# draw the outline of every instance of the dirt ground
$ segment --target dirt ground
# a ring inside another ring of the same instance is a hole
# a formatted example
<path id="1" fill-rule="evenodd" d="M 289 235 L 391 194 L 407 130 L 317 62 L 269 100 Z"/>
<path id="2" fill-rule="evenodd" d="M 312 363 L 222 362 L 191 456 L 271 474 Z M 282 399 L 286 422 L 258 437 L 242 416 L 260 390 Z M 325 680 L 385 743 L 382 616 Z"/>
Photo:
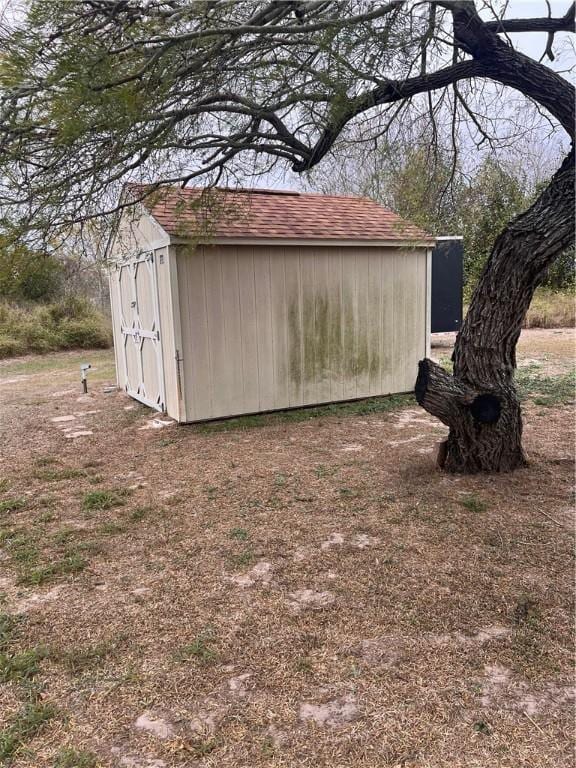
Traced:
<path id="1" fill-rule="evenodd" d="M 0 755 L 15 768 L 179 768 L 183 767 L 258 768 L 511 767 L 573 766 L 573 404 L 525 404 L 525 442 L 532 464 L 510 476 L 446 476 L 434 466 L 434 448 L 447 430 L 413 403 L 371 414 L 343 412 L 299 421 L 276 419 L 262 425 L 174 426 L 155 421 L 153 413 L 114 388 L 112 353 L 100 351 L 6 361 L 0 364 L 1 479 L 0 488 Z M 520 363 L 551 375 L 568 370 L 574 363 L 574 332 L 527 331 L 519 347 Z M 79 364 L 92 362 L 89 396 L 79 394 Z M 449 338 L 440 338 L 433 351 L 437 358 L 450 356 Z"/>
<path id="2" fill-rule="evenodd" d="M 538 329 L 524 330 L 521 335 L 517 350 L 519 368 L 537 365 L 543 373 L 550 374 L 561 373 L 573 366 L 576 352 L 574 328 Z M 455 333 L 440 333 L 432 335 L 432 355 L 434 359 L 450 358 L 452 353 L 455 339 Z"/>

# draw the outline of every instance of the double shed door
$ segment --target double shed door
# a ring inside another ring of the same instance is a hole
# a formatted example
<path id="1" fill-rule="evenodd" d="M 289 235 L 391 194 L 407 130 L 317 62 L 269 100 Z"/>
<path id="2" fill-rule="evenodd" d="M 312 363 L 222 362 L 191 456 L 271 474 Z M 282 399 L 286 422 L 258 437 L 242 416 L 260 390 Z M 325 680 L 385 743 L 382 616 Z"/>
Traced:
<path id="1" fill-rule="evenodd" d="M 115 291 L 119 317 L 117 327 L 119 331 L 117 358 L 120 368 L 120 378 L 126 392 L 135 399 L 159 411 L 165 411 L 165 391 L 159 306 L 155 254 L 150 251 L 124 261 L 117 264 L 112 276 L 112 283 Z"/>

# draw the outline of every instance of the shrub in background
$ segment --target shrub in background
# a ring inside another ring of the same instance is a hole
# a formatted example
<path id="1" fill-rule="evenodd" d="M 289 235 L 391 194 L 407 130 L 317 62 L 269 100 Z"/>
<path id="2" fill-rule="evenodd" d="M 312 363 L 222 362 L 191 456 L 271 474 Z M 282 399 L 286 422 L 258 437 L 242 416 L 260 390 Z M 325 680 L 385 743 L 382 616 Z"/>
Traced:
<path id="1" fill-rule="evenodd" d="M 574 327 L 576 323 L 576 306 L 573 293 L 565 289 L 558 291 L 542 286 L 535 293 L 525 320 L 524 327 L 529 328 L 551 328 Z"/>
<path id="2" fill-rule="evenodd" d="M 65 295 L 69 288 L 64 262 L 54 254 L 32 248 L 15 232 L 8 228 L 0 229 L 0 358 L 32 353 L 44 353 L 59 350 L 78 348 L 100 348 L 110 346 L 112 341 L 109 322 L 88 299 Z"/>
<path id="3" fill-rule="evenodd" d="M 543 285 L 556 291 L 562 291 L 564 290 L 573 292 L 576 282 L 576 256 L 574 248 L 570 248 L 563 253 L 549 268 L 546 276 L 543 282 Z"/>
<path id="4" fill-rule="evenodd" d="M 45 353 L 53 351 L 78 348 L 106 348 L 111 346 L 112 338 L 108 321 L 86 299 L 68 298 L 55 303 L 46 305 L 38 304 L 18 305 L 4 301 L 0 303 L 0 359 L 29 353 Z"/>
<path id="5" fill-rule="evenodd" d="M 47 253 L 31 249 L 24 243 L 12 240 L 5 234 L 0 234 L 0 297 L 16 301 L 51 301 L 61 296 L 63 285 L 63 269 L 56 257 Z"/>

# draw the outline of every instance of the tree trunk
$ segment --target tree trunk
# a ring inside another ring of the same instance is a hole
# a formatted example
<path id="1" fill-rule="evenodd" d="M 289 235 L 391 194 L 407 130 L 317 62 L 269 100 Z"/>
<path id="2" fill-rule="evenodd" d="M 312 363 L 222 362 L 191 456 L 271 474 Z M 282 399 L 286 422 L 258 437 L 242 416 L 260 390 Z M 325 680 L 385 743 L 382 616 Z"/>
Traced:
<path id="1" fill-rule="evenodd" d="M 523 322 L 535 290 L 542 280 L 549 266 L 574 240 L 574 150 L 572 150 L 545 190 L 530 208 L 511 222 L 498 238 L 472 297 L 468 313 L 457 339 L 453 356 L 453 376 L 429 359 L 420 362 L 415 392 L 418 403 L 450 428 L 449 436 L 438 462 L 451 472 L 509 471 L 525 465 L 527 461 L 522 445 L 522 416 L 514 381 L 516 362 L 515 350 Z"/>

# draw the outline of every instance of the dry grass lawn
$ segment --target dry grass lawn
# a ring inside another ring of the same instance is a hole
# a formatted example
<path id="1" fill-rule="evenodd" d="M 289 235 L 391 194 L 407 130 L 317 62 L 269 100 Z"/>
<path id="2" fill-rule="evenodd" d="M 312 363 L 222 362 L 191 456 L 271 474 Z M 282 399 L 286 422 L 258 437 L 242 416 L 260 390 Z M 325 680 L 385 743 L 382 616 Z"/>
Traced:
<path id="1" fill-rule="evenodd" d="M 2 465 L 0 487 L 0 761 L 21 768 L 208 768 L 314 768 L 567 767 L 573 765 L 573 394 L 563 374 L 573 363 L 574 337 L 567 331 L 523 338 L 521 354 L 536 378 L 526 378 L 526 443 L 532 462 L 528 469 L 504 477 L 451 477 L 436 470 L 432 453 L 445 428 L 409 401 L 369 412 L 347 408 L 308 418 L 263 418 L 226 425 L 150 428 L 152 412 L 103 385 L 114 381 L 111 352 L 69 353 L 0 363 Z M 78 365 L 85 357 L 94 365 L 88 398 L 78 394 Z"/>
<path id="2" fill-rule="evenodd" d="M 555 292 L 541 288 L 536 291 L 527 314 L 525 328 L 558 328 L 563 327 L 570 328 L 574 327 L 576 319 L 576 304 L 573 290 L 568 290 L 564 292 Z"/>

